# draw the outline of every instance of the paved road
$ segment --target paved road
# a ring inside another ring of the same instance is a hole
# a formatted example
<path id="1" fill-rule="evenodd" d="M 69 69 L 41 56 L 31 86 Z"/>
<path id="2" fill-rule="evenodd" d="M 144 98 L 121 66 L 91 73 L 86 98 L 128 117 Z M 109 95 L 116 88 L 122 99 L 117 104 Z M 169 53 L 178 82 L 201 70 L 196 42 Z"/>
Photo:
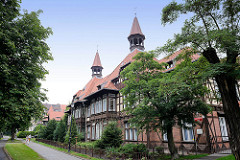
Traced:
<path id="1" fill-rule="evenodd" d="M 38 153 L 40 155 L 47 160 L 86 160 L 84 159 L 83 159 L 67 154 L 63 152 L 58 151 L 54 149 L 32 142 L 30 142 L 30 144 L 28 146 Z"/>
<path id="2" fill-rule="evenodd" d="M 0 139 L 0 160 L 9 160 L 4 151 L 3 150 L 3 146 L 4 148 L 5 144 L 7 141 L 9 137 L 5 137 L 5 135 L 1 141 Z"/>

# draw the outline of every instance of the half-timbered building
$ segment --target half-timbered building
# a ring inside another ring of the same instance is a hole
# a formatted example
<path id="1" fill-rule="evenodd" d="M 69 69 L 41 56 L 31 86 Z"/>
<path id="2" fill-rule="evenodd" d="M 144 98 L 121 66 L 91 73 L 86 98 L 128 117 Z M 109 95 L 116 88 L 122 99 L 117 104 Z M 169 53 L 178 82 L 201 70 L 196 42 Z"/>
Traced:
<path id="1" fill-rule="evenodd" d="M 104 128 L 108 123 L 110 121 L 117 121 L 119 125 L 123 130 L 124 143 L 143 143 L 148 144 L 149 147 L 160 146 L 164 146 L 167 150 L 167 136 L 159 131 L 155 131 L 139 133 L 136 128 L 131 128 L 128 122 L 130 116 L 125 114 L 122 110 L 125 108 L 124 101 L 124 97 L 119 92 L 123 86 L 122 81 L 123 81 L 120 77 L 120 72 L 133 61 L 133 57 L 138 53 L 144 51 L 144 44 L 145 36 L 142 32 L 137 17 L 135 17 L 132 26 L 130 34 L 128 38 L 130 45 L 130 52 L 116 67 L 109 75 L 103 77 L 102 72 L 103 68 L 98 50 L 96 54 L 91 68 L 92 72 L 92 77 L 86 85 L 73 96 L 72 114 L 76 120 L 78 131 L 85 133 L 85 141 L 93 141 L 99 139 L 101 136 Z M 229 147 L 228 128 L 225 120 L 221 102 L 216 100 L 209 100 L 211 96 L 211 95 L 205 97 L 214 110 L 205 117 L 199 115 L 196 119 L 198 122 L 197 126 L 193 128 L 192 124 L 186 124 L 186 127 L 175 126 L 173 129 L 174 140 L 179 151 L 188 152 L 192 152 L 197 149 L 200 152 L 215 152 L 221 149 L 228 149 Z M 165 72 L 173 70 L 176 64 L 175 58 L 180 54 L 182 50 L 180 50 L 171 55 L 172 56 L 156 61 L 169 63 L 169 66 Z M 217 91 L 217 86 L 212 78 L 206 85 L 215 92 Z M 196 54 L 192 57 L 193 61 L 197 60 L 200 56 Z"/>

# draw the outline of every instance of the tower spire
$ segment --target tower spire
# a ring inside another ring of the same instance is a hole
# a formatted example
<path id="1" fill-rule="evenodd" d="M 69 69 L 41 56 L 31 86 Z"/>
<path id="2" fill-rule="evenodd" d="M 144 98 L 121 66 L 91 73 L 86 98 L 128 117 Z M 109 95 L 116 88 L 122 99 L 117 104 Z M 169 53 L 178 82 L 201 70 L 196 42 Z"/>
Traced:
<path id="1" fill-rule="evenodd" d="M 94 60 L 93 64 L 91 68 L 92 70 L 92 77 L 96 77 L 95 76 L 99 78 L 102 78 L 102 70 L 103 68 L 101 63 L 100 58 L 98 51 L 99 50 L 97 50 Z"/>
<path id="2" fill-rule="evenodd" d="M 131 30 L 130 32 L 130 36 L 129 34 L 128 39 L 130 43 L 130 49 L 131 53 L 135 48 L 136 50 L 136 48 L 142 51 L 144 51 L 144 44 L 145 36 L 142 32 L 138 21 L 137 17 L 135 16 L 133 21 Z"/>

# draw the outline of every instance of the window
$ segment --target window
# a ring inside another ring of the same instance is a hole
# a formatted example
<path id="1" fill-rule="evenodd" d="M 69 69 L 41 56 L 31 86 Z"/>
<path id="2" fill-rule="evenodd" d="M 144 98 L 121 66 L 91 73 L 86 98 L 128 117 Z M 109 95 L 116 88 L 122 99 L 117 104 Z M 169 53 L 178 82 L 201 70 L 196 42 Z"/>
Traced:
<path id="1" fill-rule="evenodd" d="M 102 135 L 103 125 L 101 121 L 99 125 L 100 125 L 99 131 L 100 137 L 100 139 Z"/>
<path id="2" fill-rule="evenodd" d="M 166 132 L 163 132 L 163 139 L 164 141 L 168 141 L 167 134 Z"/>
<path id="3" fill-rule="evenodd" d="M 192 124 L 186 123 L 184 123 L 184 125 L 182 129 L 183 135 L 183 140 L 186 141 L 193 141 L 194 139 L 193 131 Z"/>
<path id="4" fill-rule="evenodd" d="M 100 128 L 99 123 L 96 123 L 96 139 L 99 139 L 100 137 Z"/>
<path id="5" fill-rule="evenodd" d="M 79 107 L 78 118 L 82 117 L 81 116 L 81 109 Z"/>
<path id="6" fill-rule="evenodd" d="M 109 111 L 115 111 L 115 98 L 109 98 Z"/>
<path id="7" fill-rule="evenodd" d="M 126 105 L 125 107 L 126 96 L 124 94 L 123 99 L 123 109 L 125 109 Z"/>
<path id="8" fill-rule="evenodd" d="M 90 117 L 90 106 L 88 106 L 87 109 L 87 117 Z"/>
<path id="9" fill-rule="evenodd" d="M 129 140 L 129 134 L 128 123 L 125 123 L 125 139 L 128 140 Z"/>
<path id="10" fill-rule="evenodd" d="M 224 141 L 228 141 L 229 139 L 227 129 L 225 118 L 226 117 L 219 117 L 220 128 L 221 130 L 222 140 Z"/>
<path id="11" fill-rule="evenodd" d="M 130 123 L 125 123 L 125 140 L 128 140 L 137 141 L 137 137 L 138 137 L 137 133 L 137 129 L 135 128 L 130 128 Z"/>
<path id="12" fill-rule="evenodd" d="M 214 91 L 214 93 L 216 97 L 217 98 L 221 98 L 220 92 L 216 81 L 214 77 L 213 79 Z"/>
<path id="13" fill-rule="evenodd" d="M 90 126 L 87 126 L 87 138 L 90 138 L 90 134 L 91 128 Z"/>
<path id="14" fill-rule="evenodd" d="M 91 114 L 95 114 L 95 103 L 94 102 L 92 103 Z"/>
<path id="15" fill-rule="evenodd" d="M 107 105 L 107 99 L 105 97 L 103 100 L 103 112 L 106 111 Z"/>
<path id="16" fill-rule="evenodd" d="M 102 112 L 102 100 L 100 98 L 99 103 L 99 112 Z"/>
<path id="17" fill-rule="evenodd" d="M 95 124 L 93 122 L 92 127 L 92 139 L 95 139 Z"/>
<path id="18" fill-rule="evenodd" d="M 99 113 L 99 105 L 97 104 L 99 104 L 97 100 L 96 103 L 96 113 Z"/>

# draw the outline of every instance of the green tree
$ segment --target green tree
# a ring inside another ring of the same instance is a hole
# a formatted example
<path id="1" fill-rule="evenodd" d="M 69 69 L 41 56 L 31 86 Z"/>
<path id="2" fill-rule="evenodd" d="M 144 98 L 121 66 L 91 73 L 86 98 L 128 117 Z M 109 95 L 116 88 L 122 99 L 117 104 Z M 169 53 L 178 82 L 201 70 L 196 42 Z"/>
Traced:
<path id="1" fill-rule="evenodd" d="M 43 125 L 42 124 L 38 124 L 34 129 L 33 131 L 36 132 L 37 135 L 39 132 L 43 127 Z"/>
<path id="2" fill-rule="evenodd" d="M 55 130 L 57 125 L 57 121 L 54 119 L 53 119 L 49 121 L 46 127 L 45 133 L 44 137 L 49 140 L 53 140 L 54 136 L 54 130 Z"/>
<path id="3" fill-rule="evenodd" d="M 152 129 L 156 130 L 158 129 L 167 133 L 168 143 L 168 147 L 172 157 L 172 159 L 178 158 L 178 154 L 174 143 L 172 127 L 177 123 L 181 126 L 187 123 L 194 123 L 194 114 L 198 113 L 207 114 L 208 112 L 208 106 L 203 103 L 200 98 L 208 91 L 203 85 L 202 81 L 198 77 L 199 72 L 194 72 L 202 66 L 196 64 L 199 62 L 192 63 L 190 58 L 185 60 L 173 71 L 169 73 L 162 73 L 163 68 L 162 66 L 167 64 L 160 64 L 154 60 L 154 54 L 150 53 L 142 53 L 137 54 L 134 58 L 135 60 L 121 72 L 121 76 L 125 78 L 124 84 L 125 86 L 120 92 L 126 96 L 125 102 L 127 114 L 133 115 L 130 122 L 138 128 L 144 130 L 148 131 Z"/>
<path id="4" fill-rule="evenodd" d="M 76 138 L 77 136 L 78 138 L 79 134 L 77 130 L 77 127 L 76 122 L 74 117 L 72 115 L 72 119 L 71 134 L 71 143 L 74 144 L 76 143 Z M 68 143 L 69 142 L 70 130 L 70 126 L 69 129 L 66 135 L 65 139 L 65 143 Z M 80 137 L 77 139 L 79 142 L 80 138 L 79 140 Z"/>
<path id="5" fill-rule="evenodd" d="M 46 139 L 47 138 L 46 131 L 46 126 L 43 125 L 38 132 L 38 138 Z"/>
<path id="6" fill-rule="evenodd" d="M 102 148 L 103 149 L 111 147 L 117 148 L 120 147 L 120 146 L 123 142 L 122 137 L 122 130 L 117 126 L 117 122 L 109 122 L 105 129 L 104 130 L 102 134 L 101 139 L 96 142 L 96 147 Z"/>
<path id="7" fill-rule="evenodd" d="M 50 28 L 44 28 L 38 18 L 41 11 L 28 13 L 26 10 L 23 14 L 20 14 L 20 1 L 14 0 L 6 0 L 0 2 L 0 62 L 0 115 L 1 126 L 6 126 L 6 130 L 11 130 L 13 139 L 17 128 L 23 130 L 29 127 L 32 118 L 41 118 L 43 111 L 42 101 L 46 100 L 45 90 L 41 88 L 40 80 L 43 80 L 48 72 L 46 70 L 42 65 L 52 59 L 52 56 L 49 52 L 49 48 L 45 41 L 52 32 Z"/>
<path id="8" fill-rule="evenodd" d="M 64 120 L 62 119 L 57 125 L 56 129 L 54 131 L 54 139 L 55 141 L 64 142 L 67 130 L 67 127 Z"/>
<path id="9" fill-rule="evenodd" d="M 238 0 L 186 0 L 180 4 L 176 2 L 172 2 L 163 9 L 162 14 L 162 24 L 172 23 L 178 18 L 180 14 L 185 14 L 189 13 L 191 17 L 185 21 L 182 32 L 175 35 L 173 40 L 169 40 L 167 44 L 158 51 L 166 51 L 170 53 L 178 48 L 183 47 L 190 46 L 200 51 L 202 55 L 206 58 L 211 65 L 209 75 L 209 77 L 214 77 L 218 86 L 220 92 L 227 123 L 230 129 L 230 143 L 232 151 L 236 159 L 240 160 L 240 111 L 238 101 L 238 97 L 236 89 L 237 84 L 237 80 L 239 80 L 240 74 L 240 69 L 239 65 L 236 61 L 239 55 L 240 45 L 239 41 L 240 37 L 240 29 L 239 25 L 240 13 L 240 4 Z M 227 58 L 220 60 L 222 56 Z"/>

